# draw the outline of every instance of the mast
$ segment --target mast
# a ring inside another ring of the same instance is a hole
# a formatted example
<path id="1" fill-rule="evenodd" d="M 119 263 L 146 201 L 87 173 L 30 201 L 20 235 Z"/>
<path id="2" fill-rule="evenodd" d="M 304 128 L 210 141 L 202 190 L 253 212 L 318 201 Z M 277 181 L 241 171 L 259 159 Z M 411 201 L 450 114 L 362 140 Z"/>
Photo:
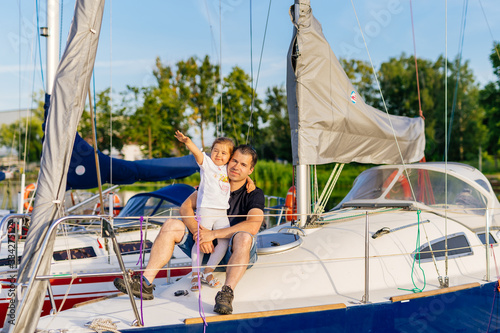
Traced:
<path id="1" fill-rule="evenodd" d="M 51 95 L 52 93 L 55 76 L 59 61 L 59 46 L 60 32 L 59 19 L 60 21 L 59 12 L 59 0 L 47 0 L 47 33 L 41 35 L 47 37 L 47 48 L 46 71 L 47 80 L 46 83 L 46 94 Z"/>
<path id="2" fill-rule="evenodd" d="M 311 211 L 310 200 L 311 195 L 310 192 L 310 180 L 309 176 L 310 172 L 310 166 L 305 164 L 301 164 L 300 159 L 296 166 L 297 174 L 297 211 L 298 217 L 299 227 L 305 227 L 307 219 Z M 300 0 L 295 0 L 294 9 L 295 22 L 297 22 L 297 27 L 300 27 L 300 23 L 299 19 L 300 15 Z"/>
<path id="3" fill-rule="evenodd" d="M 60 20 L 59 0 L 47 0 L 47 27 L 40 27 L 40 35 L 47 38 L 46 51 L 46 85 L 45 89 L 46 93 L 45 99 L 46 103 L 53 91 L 54 81 L 59 61 L 59 51 L 60 29 L 59 18 Z M 20 192 L 18 200 L 18 213 L 23 213 L 23 207 L 24 209 L 23 201 L 26 184 L 25 169 L 25 165 L 22 169 Z"/>

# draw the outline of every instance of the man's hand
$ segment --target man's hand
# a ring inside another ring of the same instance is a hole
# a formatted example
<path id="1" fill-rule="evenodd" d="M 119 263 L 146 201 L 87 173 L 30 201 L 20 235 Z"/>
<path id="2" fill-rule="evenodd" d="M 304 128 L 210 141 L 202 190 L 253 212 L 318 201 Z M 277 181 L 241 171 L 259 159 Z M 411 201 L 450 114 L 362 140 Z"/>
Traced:
<path id="1" fill-rule="evenodd" d="M 200 244 L 200 251 L 204 253 L 213 253 L 214 249 L 213 245 L 212 240 L 203 240 L 202 235 L 207 231 L 212 231 L 207 229 L 201 225 L 199 225 L 200 235 L 200 240 L 199 238 Z M 198 240 L 198 231 L 196 228 L 193 233 L 193 239 L 196 243 Z"/>
<path id="2" fill-rule="evenodd" d="M 207 242 L 203 243 L 200 243 L 200 252 L 208 254 L 213 253 L 214 249 L 214 246 L 212 242 Z"/>
<path id="3" fill-rule="evenodd" d="M 212 242 L 216 237 L 215 236 L 215 232 L 212 230 L 202 229 L 204 230 L 200 230 L 200 234 L 199 237 L 200 243 L 208 242 Z"/>

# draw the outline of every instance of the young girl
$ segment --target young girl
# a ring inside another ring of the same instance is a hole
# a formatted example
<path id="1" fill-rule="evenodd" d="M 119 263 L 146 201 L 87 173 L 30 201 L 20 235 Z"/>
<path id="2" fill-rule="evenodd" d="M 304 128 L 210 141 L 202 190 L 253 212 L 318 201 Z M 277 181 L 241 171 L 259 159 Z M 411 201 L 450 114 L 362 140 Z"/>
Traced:
<path id="1" fill-rule="evenodd" d="M 175 136 L 179 141 L 185 144 L 188 149 L 192 152 L 200 168 L 200 183 L 197 196 L 197 216 L 201 217 L 199 222 L 204 228 L 211 230 L 226 228 L 230 226 L 227 214 L 227 209 L 229 208 L 230 186 L 227 174 L 227 164 L 233 152 L 234 144 L 231 139 L 222 137 L 216 139 L 212 145 L 210 156 L 204 153 L 187 137 L 179 131 L 176 131 Z M 211 287 L 217 287 L 220 283 L 213 275 L 214 267 L 218 265 L 226 253 L 229 241 L 228 239 L 217 239 L 217 245 L 210 257 L 206 267 L 201 275 L 201 281 Z M 193 265 L 191 291 L 199 291 L 197 274 L 196 268 L 198 264 L 197 245 L 195 244 L 192 249 L 192 267 Z M 250 179 L 247 188 L 248 192 L 256 188 L 253 182 Z M 203 253 L 201 253 L 200 263 L 203 258 Z"/>

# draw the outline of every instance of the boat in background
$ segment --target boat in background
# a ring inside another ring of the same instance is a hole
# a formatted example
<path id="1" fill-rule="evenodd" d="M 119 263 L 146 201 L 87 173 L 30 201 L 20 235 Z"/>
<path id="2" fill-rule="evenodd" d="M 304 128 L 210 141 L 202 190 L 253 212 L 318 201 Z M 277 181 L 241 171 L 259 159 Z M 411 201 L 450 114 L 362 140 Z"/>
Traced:
<path id="1" fill-rule="evenodd" d="M 50 274 L 58 277 L 50 280 L 51 295 L 47 292 L 41 312 L 42 316 L 71 308 L 78 304 L 100 298 L 117 296 L 117 291 L 112 282 L 117 277 L 122 276 L 117 259 L 107 240 L 101 237 L 101 226 L 96 215 L 93 220 L 73 220 L 61 226 L 55 239 L 54 251 L 52 255 Z M 173 184 L 153 192 L 140 193 L 130 198 L 125 206 L 113 221 L 119 247 L 126 267 L 135 271 L 139 270 L 141 266 L 140 260 L 147 262 L 152 244 L 166 218 L 179 215 L 178 209 L 182 202 L 195 190 L 192 186 L 181 184 Z M 12 282 L 10 276 L 21 260 L 24 248 L 24 237 L 17 242 L 17 261 L 13 260 L 12 251 L 17 237 L 13 228 L 6 230 L 10 222 L 19 223 L 21 219 L 26 232 L 30 222 L 16 217 L 21 215 L 14 214 L 6 217 L 0 223 L 5 236 L 0 245 L 0 280 L 3 285 L 0 295 L 0 318 L 2 318 L 2 327 L 9 304 L 9 288 Z M 165 278 L 166 283 L 171 283 L 171 278 L 184 275 L 191 271 L 191 260 L 179 249 L 177 249 L 168 265 L 169 270 L 162 270 L 159 274 L 159 278 Z M 144 222 L 141 226 L 139 217 L 144 217 Z M 141 240 L 144 241 L 141 254 Z"/>

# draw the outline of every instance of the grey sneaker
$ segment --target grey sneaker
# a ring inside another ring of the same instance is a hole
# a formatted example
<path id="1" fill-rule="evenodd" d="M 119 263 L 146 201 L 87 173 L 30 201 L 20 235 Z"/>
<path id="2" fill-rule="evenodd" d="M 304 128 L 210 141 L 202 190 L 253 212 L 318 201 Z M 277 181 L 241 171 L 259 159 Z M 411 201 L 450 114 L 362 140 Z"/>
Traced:
<path id="1" fill-rule="evenodd" d="M 154 299 L 153 291 L 155 288 L 155 284 L 148 285 L 143 279 L 142 284 L 142 298 L 145 300 L 150 300 Z M 137 275 L 132 277 L 132 280 L 130 286 L 132 290 L 132 294 L 139 299 L 141 297 L 140 282 L 141 277 Z M 126 284 L 122 278 L 116 278 L 113 282 L 115 287 L 120 291 L 127 294 Z"/>
<path id="2" fill-rule="evenodd" d="M 231 314 L 233 310 L 232 306 L 232 302 L 234 298 L 234 294 L 232 289 L 228 286 L 224 285 L 221 290 L 217 294 L 215 298 L 215 302 L 214 311 L 220 314 Z"/>

